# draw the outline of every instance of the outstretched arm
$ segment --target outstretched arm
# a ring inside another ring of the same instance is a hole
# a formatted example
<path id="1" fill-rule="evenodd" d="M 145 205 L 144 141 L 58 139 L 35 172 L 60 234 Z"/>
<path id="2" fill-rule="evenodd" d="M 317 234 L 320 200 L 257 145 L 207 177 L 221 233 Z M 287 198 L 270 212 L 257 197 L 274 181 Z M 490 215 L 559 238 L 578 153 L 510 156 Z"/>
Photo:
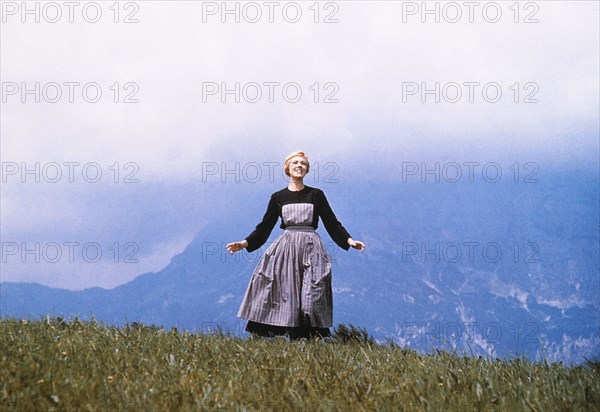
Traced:
<path id="1" fill-rule="evenodd" d="M 257 249 L 265 243 L 274 227 L 279 216 L 279 213 L 276 200 L 276 194 L 273 194 L 270 200 L 262 220 L 256 227 L 254 231 L 242 241 L 234 242 L 227 244 L 226 248 L 229 253 L 234 253 L 246 248 L 248 252 L 252 252 Z"/>

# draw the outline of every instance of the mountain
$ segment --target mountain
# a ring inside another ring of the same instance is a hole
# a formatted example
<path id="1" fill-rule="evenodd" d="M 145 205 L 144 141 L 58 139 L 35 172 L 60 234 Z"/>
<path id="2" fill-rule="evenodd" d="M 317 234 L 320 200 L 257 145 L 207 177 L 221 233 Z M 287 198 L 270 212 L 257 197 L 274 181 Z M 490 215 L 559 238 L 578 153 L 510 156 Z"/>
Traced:
<path id="1" fill-rule="evenodd" d="M 353 236 L 365 242 L 368 250 L 362 254 L 337 248 L 321 226 L 319 231 L 333 258 L 334 322 L 363 326 L 379 340 L 391 339 L 403 345 L 428 352 L 433 348 L 452 348 L 483 356 L 506 357 L 521 355 L 534 359 L 573 362 L 600 355 L 599 274 L 599 189 L 597 176 L 562 173 L 548 176 L 533 184 L 505 180 L 500 182 L 420 183 L 356 182 L 349 197 L 341 185 L 325 190 L 334 210 Z M 173 257 L 169 265 L 159 272 L 143 274 L 130 282 L 110 290 L 94 288 L 76 292 L 23 283 L 2 283 L 0 289 L 0 308 L 2 317 L 37 318 L 43 315 L 93 318 L 115 325 L 135 321 L 206 333 L 218 327 L 236 334 L 242 334 L 246 322 L 235 317 L 249 279 L 262 250 L 249 254 L 244 251 L 234 255 L 225 254 L 224 245 L 249 233 L 261 216 L 244 217 L 243 222 L 215 221 L 203 229 L 181 254 Z M 271 241 L 281 232 L 276 226 Z"/>

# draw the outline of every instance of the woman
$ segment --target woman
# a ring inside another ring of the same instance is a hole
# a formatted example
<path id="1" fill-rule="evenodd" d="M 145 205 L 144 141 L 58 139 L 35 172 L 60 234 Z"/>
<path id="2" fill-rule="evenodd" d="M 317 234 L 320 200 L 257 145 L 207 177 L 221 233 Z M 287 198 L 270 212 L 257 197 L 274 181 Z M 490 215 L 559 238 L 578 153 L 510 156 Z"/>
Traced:
<path id="1" fill-rule="evenodd" d="M 335 216 L 323 192 L 319 189 L 304 185 L 303 180 L 310 168 L 308 158 L 303 151 L 291 153 L 285 160 L 284 171 L 290 178 L 288 187 L 272 194 L 265 215 L 254 231 L 242 241 L 227 244 L 226 248 L 231 254 L 245 248 L 251 252 L 261 247 L 267 240 L 278 219 L 282 220 L 280 227 L 285 230 L 266 251 L 257 264 L 237 316 L 249 320 L 246 331 L 263 336 L 287 335 L 292 339 L 329 336 L 332 316 L 331 260 L 320 237 L 315 231 L 320 217 L 331 238 L 345 251 L 352 247 L 363 252 L 365 245 L 361 242 L 353 239 Z"/>

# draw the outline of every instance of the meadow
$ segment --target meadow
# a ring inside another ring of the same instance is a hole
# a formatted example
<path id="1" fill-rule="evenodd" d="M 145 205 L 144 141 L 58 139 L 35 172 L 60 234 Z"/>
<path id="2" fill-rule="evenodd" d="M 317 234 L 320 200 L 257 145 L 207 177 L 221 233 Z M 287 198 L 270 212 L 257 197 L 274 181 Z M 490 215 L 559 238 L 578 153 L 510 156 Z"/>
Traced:
<path id="1" fill-rule="evenodd" d="M 134 323 L 121 328 L 94 322 L 49 318 L 36 321 L 0 319 L 0 411 L 109 411 L 276 410 L 355 411 L 388 410 L 429 411 L 576 411 L 600 410 L 600 370 L 598 362 L 590 360 L 580 365 L 568 366 L 557 363 L 531 362 L 523 358 L 505 359 L 487 359 L 446 351 L 435 351 L 429 354 L 418 353 L 391 343 L 377 344 L 363 329 L 338 325 L 332 339 L 291 341 L 280 338 L 241 338 L 220 333 L 210 335 L 190 333 Z"/>

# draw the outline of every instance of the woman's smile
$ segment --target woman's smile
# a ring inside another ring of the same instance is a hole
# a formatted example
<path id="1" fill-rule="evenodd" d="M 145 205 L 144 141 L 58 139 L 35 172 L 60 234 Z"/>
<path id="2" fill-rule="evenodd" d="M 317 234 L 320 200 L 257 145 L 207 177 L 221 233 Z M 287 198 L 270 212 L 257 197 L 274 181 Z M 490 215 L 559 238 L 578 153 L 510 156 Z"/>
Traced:
<path id="1" fill-rule="evenodd" d="M 307 174 L 308 164 L 305 158 L 300 156 L 297 156 L 291 159 L 289 168 L 293 177 L 302 177 Z"/>

